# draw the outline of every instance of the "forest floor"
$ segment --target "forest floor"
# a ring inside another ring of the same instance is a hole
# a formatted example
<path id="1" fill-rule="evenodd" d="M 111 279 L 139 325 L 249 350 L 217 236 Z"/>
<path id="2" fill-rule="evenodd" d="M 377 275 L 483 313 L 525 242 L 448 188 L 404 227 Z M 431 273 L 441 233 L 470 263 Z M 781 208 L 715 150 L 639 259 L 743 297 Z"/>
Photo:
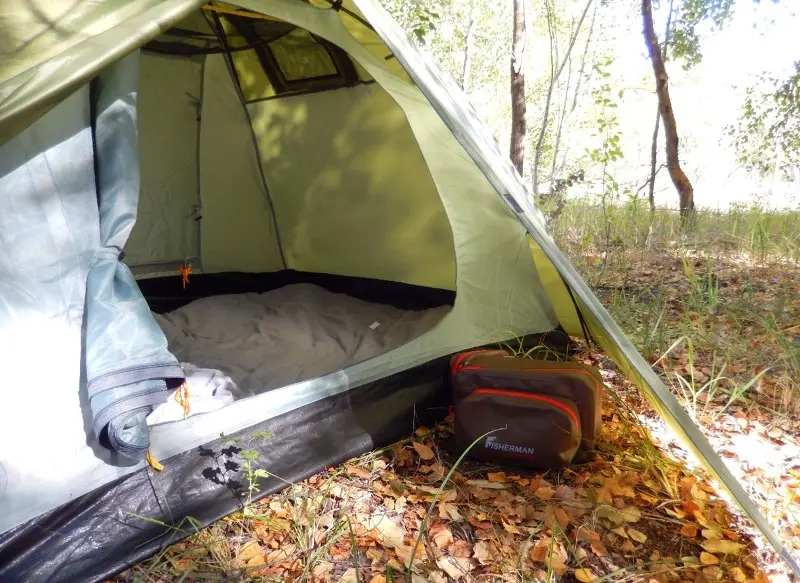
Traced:
<path id="1" fill-rule="evenodd" d="M 409 438 L 315 475 L 203 529 L 115 578 L 117 582 L 272 581 L 357 582 L 532 581 L 758 582 L 791 581 L 786 565 L 683 447 L 639 393 L 600 350 L 584 348 L 577 360 L 599 367 L 607 387 L 600 440 L 588 459 L 560 472 L 532 473 L 467 461 L 457 465 L 448 448 L 453 420 L 418 429 Z M 800 559 L 800 265 L 796 256 L 755 254 L 749 249 L 704 249 L 675 243 L 641 246 L 611 245 L 602 253 L 580 236 L 560 242 L 599 297 L 694 418 L 795 558 Z"/>

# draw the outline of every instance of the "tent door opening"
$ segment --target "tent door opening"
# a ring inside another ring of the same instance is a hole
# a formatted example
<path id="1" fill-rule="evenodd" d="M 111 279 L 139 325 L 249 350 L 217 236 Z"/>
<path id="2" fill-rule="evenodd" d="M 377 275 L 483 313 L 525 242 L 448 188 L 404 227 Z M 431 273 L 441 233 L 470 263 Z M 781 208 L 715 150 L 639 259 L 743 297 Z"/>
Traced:
<path id="1" fill-rule="evenodd" d="M 305 84 L 324 83 L 313 90 L 250 100 L 238 84 L 258 79 L 261 60 L 228 61 L 221 45 L 211 49 L 189 44 L 216 34 L 196 19 L 167 32 L 141 51 L 137 105 L 140 186 L 137 219 L 125 248 L 125 263 L 129 265 L 171 352 L 183 366 L 193 401 L 190 413 L 210 412 L 233 402 L 332 373 L 378 358 L 428 333 L 451 311 L 455 301 L 455 249 L 449 221 L 405 116 L 385 90 L 375 83 L 332 84 L 325 76 L 305 80 Z M 318 75 L 314 67 L 304 69 L 308 57 L 316 64 L 320 57 L 316 39 L 303 30 L 285 25 L 273 46 L 282 63 L 300 67 L 291 76 Z M 148 418 L 152 425 L 183 419 L 183 411 L 170 399 Z M 192 266 L 186 282 L 178 271 L 187 261 Z M 347 60 L 342 51 L 330 53 Z"/>

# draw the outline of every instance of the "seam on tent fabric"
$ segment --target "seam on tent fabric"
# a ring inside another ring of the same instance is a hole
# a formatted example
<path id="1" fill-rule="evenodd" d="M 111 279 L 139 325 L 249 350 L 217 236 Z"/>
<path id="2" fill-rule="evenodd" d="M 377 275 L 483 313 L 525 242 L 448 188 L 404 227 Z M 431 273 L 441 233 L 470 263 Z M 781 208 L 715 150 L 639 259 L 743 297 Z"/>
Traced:
<path id="1" fill-rule="evenodd" d="M 225 50 L 224 56 L 226 65 L 237 95 L 248 122 L 249 130 L 257 159 L 256 161 L 269 208 L 279 252 L 284 269 L 288 269 L 288 267 L 282 243 L 274 204 L 272 200 L 263 167 L 259 145 L 253 128 L 252 119 L 242 92 L 235 66 L 232 59 L 224 29 L 219 18 L 215 12 L 210 15 L 214 22 L 212 28 L 216 33 Z M 204 17 L 208 20 L 208 16 L 203 12 Z"/>
<path id="2" fill-rule="evenodd" d="M 123 413 L 128 412 L 132 412 L 136 409 L 158 405 L 166 402 L 169 395 L 169 390 L 148 389 L 116 402 L 101 410 L 96 417 L 92 427 L 96 436 L 101 434 L 104 427 L 110 423 L 114 418 Z"/>
<path id="3" fill-rule="evenodd" d="M 354 84 L 340 87 L 313 89 L 304 90 L 265 97 L 253 99 L 245 102 L 247 104 L 251 104 L 264 102 L 279 99 L 325 92 L 337 91 L 365 85 L 377 84 L 376 80 L 372 79 L 370 80 L 362 81 L 360 80 Z"/>
<path id="4" fill-rule="evenodd" d="M 556 270 L 564 285 L 575 309 L 582 330 L 588 347 L 590 347 L 593 343 L 597 345 L 588 328 L 584 317 L 572 290 L 560 272 Z"/>
<path id="5" fill-rule="evenodd" d="M 144 365 L 126 368 L 107 373 L 92 379 L 87 384 L 87 391 L 90 398 L 103 391 L 111 389 L 118 386 L 126 385 L 146 380 L 151 380 L 155 378 L 184 378 L 184 373 L 180 366 L 172 363 L 158 363 L 160 364 Z"/>
<path id="6" fill-rule="evenodd" d="M 202 245 L 202 231 L 203 205 L 201 171 L 201 142 L 203 118 L 202 120 L 205 79 L 205 75 L 207 56 L 204 56 L 201 63 L 200 70 L 200 79 L 199 102 L 197 106 L 197 129 L 196 152 L 196 171 L 197 193 L 197 206 L 195 215 L 193 219 L 197 226 L 196 240 L 197 246 L 198 267 L 201 272 L 203 268 Z"/>

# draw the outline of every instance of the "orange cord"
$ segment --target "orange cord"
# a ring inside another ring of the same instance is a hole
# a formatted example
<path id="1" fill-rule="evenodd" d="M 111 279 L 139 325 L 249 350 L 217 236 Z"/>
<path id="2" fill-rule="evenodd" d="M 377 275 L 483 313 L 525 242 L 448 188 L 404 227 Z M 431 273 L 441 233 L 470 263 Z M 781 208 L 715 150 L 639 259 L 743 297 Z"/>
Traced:
<path id="1" fill-rule="evenodd" d="M 181 275 L 183 289 L 185 289 L 189 282 L 189 277 L 192 273 L 191 265 L 188 261 L 178 267 L 178 270 Z"/>
<path id="2" fill-rule="evenodd" d="M 188 417 L 190 413 L 189 390 L 187 384 L 184 382 L 178 389 L 175 393 L 175 399 L 177 403 L 183 407 L 184 418 Z"/>

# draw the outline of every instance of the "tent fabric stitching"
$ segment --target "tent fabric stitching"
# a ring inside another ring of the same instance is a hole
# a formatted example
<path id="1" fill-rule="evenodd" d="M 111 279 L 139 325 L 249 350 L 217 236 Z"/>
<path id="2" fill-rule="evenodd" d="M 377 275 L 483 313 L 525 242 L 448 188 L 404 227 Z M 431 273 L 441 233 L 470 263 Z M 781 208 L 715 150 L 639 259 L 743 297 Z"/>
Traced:
<path id="1" fill-rule="evenodd" d="M 226 65 L 243 109 L 247 118 L 251 137 L 254 150 L 258 159 L 257 163 L 260 177 L 269 208 L 277 243 L 278 249 L 282 263 L 285 269 L 288 268 L 288 265 L 281 239 L 274 203 L 272 199 L 261 159 L 260 150 L 257 138 L 254 131 L 251 117 L 241 87 L 238 75 L 230 53 L 230 48 L 227 41 L 224 29 L 220 20 L 215 12 L 210 15 L 214 22 L 212 29 L 216 31 L 218 38 L 222 43 L 225 50 L 224 56 Z"/>

